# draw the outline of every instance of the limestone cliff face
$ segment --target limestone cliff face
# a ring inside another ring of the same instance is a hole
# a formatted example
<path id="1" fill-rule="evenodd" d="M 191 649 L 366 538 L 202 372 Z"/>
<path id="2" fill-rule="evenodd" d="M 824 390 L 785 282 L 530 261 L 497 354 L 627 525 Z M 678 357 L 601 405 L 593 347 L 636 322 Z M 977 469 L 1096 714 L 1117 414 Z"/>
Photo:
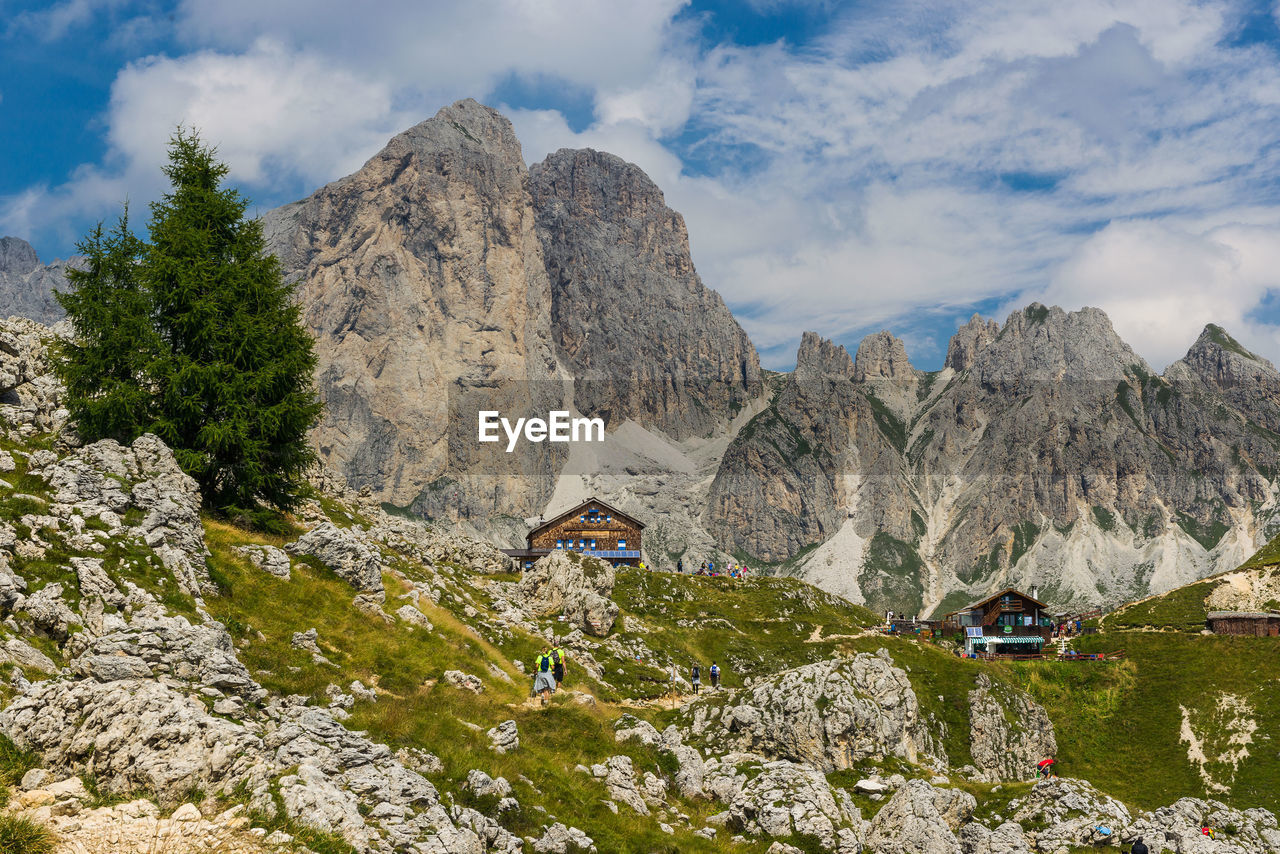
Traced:
<path id="1" fill-rule="evenodd" d="M 65 291 L 69 289 L 66 274 L 67 266 L 76 264 L 77 258 L 56 261 L 48 265 L 41 264 L 33 247 L 25 241 L 14 237 L 2 237 L 0 241 L 0 317 L 21 316 L 46 324 L 53 324 L 64 317 L 65 313 L 54 297 L 54 289 Z"/>
<path id="2" fill-rule="evenodd" d="M 712 491 L 707 524 L 726 544 L 768 561 L 795 560 L 803 548 L 842 535 L 812 556 L 801 555 L 794 568 L 830 588 L 911 614 L 961 602 L 1006 585 L 1037 586 L 1051 602 L 1110 602 L 1167 589 L 1239 563 L 1272 533 L 1276 513 L 1280 373 L 1211 326 L 1186 356 L 1159 377 L 1117 336 L 1105 314 L 1093 308 L 1075 312 L 1035 305 L 1012 314 L 1000 330 L 977 318 L 956 334 L 943 372 L 925 376 L 906 365 L 898 343 L 884 332 L 865 340 L 854 366 L 806 356 L 767 414 L 769 431 L 744 429 L 726 453 Z M 812 469 L 821 474 L 796 512 L 804 521 L 780 517 L 770 489 L 792 495 L 792 479 Z M 800 394 L 798 379 L 816 374 L 841 391 L 838 403 Z M 849 422 L 866 404 L 871 429 L 821 430 L 818 425 Z M 796 437 L 804 437 L 806 454 L 796 454 Z"/>
<path id="3" fill-rule="evenodd" d="M 493 512 L 526 515 L 537 512 L 548 497 L 564 446 L 528 445 L 514 456 L 476 444 L 476 408 L 490 408 L 515 417 L 541 415 L 564 404 L 552 347 L 550 291 L 520 148 L 508 119 L 468 99 L 457 103 L 396 137 L 357 172 L 265 216 L 266 233 L 287 274 L 297 278 L 305 322 L 316 337 L 320 367 L 316 384 L 327 409 L 314 437 L 322 460 L 342 473 L 354 487 L 369 486 L 381 500 L 447 517 L 482 518 Z"/>
<path id="4" fill-rule="evenodd" d="M 575 378 L 575 403 L 581 411 L 615 425 L 628 418 L 678 439 L 708 435 L 760 393 L 760 370 L 755 349 L 718 294 L 703 285 L 693 266 L 683 217 L 665 205 L 663 194 L 643 171 L 613 155 L 597 151 L 562 149 L 531 168 L 531 186 L 551 287 L 552 328 L 560 356 Z"/>
<path id="5" fill-rule="evenodd" d="M 854 499 L 851 493 L 862 486 L 860 475 L 869 475 L 869 493 L 894 495 L 899 456 L 888 437 L 876 426 L 878 416 L 871 402 L 854 386 L 855 365 L 845 349 L 808 331 L 803 337 L 795 370 L 766 409 L 744 426 L 726 452 L 711 488 L 705 523 L 730 552 L 743 552 L 769 562 L 784 561 L 807 547 L 825 541 L 839 530 Z M 885 525 L 897 530 L 910 519 L 890 514 L 884 517 Z"/>

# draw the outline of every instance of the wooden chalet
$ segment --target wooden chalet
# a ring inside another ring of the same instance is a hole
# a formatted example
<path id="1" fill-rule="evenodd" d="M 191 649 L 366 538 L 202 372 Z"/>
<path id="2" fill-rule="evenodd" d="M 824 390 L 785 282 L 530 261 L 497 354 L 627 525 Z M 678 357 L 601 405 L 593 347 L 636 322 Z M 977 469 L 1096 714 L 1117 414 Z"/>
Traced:
<path id="1" fill-rule="evenodd" d="M 603 559 L 615 566 L 638 566 L 641 557 L 643 522 L 593 497 L 579 505 L 549 520 L 541 522 L 527 534 L 525 549 L 502 550 L 522 569 L 528 568 L 534 561 L 556 549 L 573 551 Z"/>
<path id="2" fill-rule="evenodd" d="M 1046 604 L 1013 588 L 1008 588 L 965 608 L 944 615 L 944 632 L 964 632 L 964 651 L 967 656 L 981 652 L 991 654 L 1039 654 L 1052 635 L 1052 620 Z"/>
<path id="3" fill-rule="evenodd" d="M 1280 612 L 1271 612 L 1212 611 L 1208 613 L 1206 623 L 1209 630 L 1215 634 L 1264 637 L 1280 637 Z"/>

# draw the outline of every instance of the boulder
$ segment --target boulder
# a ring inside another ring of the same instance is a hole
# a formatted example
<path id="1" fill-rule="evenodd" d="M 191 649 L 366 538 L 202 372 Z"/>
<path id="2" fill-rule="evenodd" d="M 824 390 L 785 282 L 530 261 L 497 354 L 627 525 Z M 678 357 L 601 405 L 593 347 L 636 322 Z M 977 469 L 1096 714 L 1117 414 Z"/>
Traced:
<path id="1" fill-rule="evenodd" d="M 471 691 L 472 693 L 481 694 L 484 690 L 484 686 L 482 680 L 477 676 L 456 670 L 449 670 L 444 672 L 443 677 L 446 683 L 457 689 Z"/>
<path id="2" fill-rule="evenodd" d="M 518 749 L 520 744 L 517 723 L 513 720 L 508 720 L 487 731 L 487 735 L 491 743 L 491 749 L 500 754 L 504 754 Z"/>
<path id="3" fill-rule="evenodd" d="M 636 738 L 641 744 L 649 746 L 655 745 L 662 741 L 662 736 L 652 724 L 629 714 L 623 714 L 614 724 L 615 741 L 619 743 Z"/>
<path id="4" fill-rule="evenodd" d="M 579 854 L 579 852 L 590 852 L 594 854 L 597 850 L 593 840 L 579 829 L 558 822 L 545 828 L 543 835 L 532 843 L 532 850 L 538 854 Z"/>
<path id="5" fill-rule="evenodd" d="M 288 581 L 291 576 L 291 562 L 287 553 L 279 548 L 267 545 L 248 545 L 235 547 L 234 551 L 247 557 L 254 566 L 270 574 Z"/>
<path id="6" fill-rule="evenodd" d="M 286 550 L 293 554 L 314 556 L 361 593 L 383 593 L 382 572 L 384 568 L 379 550 L 357 529 L 342 529 L 329 522 L 324 522 L 286 546 Z"/>
<path id="7" fill-rule="evenodd" d="M 562 614 L 576 627 L 589 634 L 602 637 L 610 633 L 619 611 L 618 606 L 610 599 L 616 578 L 613 567 L 603 560 L 562 550 L 556 550 L 534 562 L 533 566 L 525 570 L 518 585 L 518 590 L 525 612 L 536 618 Z"/>

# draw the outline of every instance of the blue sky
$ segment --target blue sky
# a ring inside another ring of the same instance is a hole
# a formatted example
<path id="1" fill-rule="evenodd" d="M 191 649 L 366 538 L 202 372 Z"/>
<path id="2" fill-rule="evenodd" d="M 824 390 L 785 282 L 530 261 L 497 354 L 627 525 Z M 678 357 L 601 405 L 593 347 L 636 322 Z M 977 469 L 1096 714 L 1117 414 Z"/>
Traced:
<path id="1" fill-rule="evenodd" d="M 530 162 L 561 146 L 607 149 L 644 167 L 686 218 L 698 271 L 725 297 L 771 367 L 790 367 L 801 332 L 809 328 L 854 348 L 863 335 L 886 327 L 903 337 L 917 366 L 940 367 L 950 332 L 974 311 L 998 318 L 1032 300 L 1105 309 L 1124 338 L 1158 369 L 1180 356 L 1206 322 L 1218 322 L 1272 361 L 1280 361 L 1280 35 L 1275 4 L 1178 0 L 988 0 L 984 2 L 824 2 L 820 0 L 649 0 L 645 2 L 476 0 L 467 3 L 221 0 L 217 3 L 78 0 L 47 4 L 0 0 L 0 232 L 28 238 L 46 260 L 68 254 L 79 234 L 129 199 L 137 223 L 161 187 L 165 139 L 178 121 L 197 125 L 233 167 L 233 180 L 264 210 L 351 172 L 396 133 L 461 97 L 476 97 L 511 116 Z"/>

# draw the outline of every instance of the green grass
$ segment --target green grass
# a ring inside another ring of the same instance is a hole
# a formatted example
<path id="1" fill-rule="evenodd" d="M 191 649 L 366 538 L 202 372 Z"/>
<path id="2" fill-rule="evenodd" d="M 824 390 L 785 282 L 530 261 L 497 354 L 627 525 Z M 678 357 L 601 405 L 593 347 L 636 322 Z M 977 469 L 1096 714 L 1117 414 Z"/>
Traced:
<path id="1" fill-rule="evenodd" d="M 1182 717 L 1180 706 L 1190 709 L 1195 725 L 1209 728 L 1199 734 L 1210 739 L 1206 752 L 1212 757 L 1226 747 L 1227 733 L 1214 730 L 1216 704 L 1223 694 L 1239 696 L 1252 706 L 1257 727 L 1251 752 L 1231 778 L 1219 762 L 1209 767 L 1231 791 L 1212 795 L 1239 807 L 1280 808 L 1280 757 L 1268 739 L 1280 729 L 1280 659 L 1276 639 L 1188 635 L 1175 633 L 1127 632 L 1082 637 L 1075 642 L 1081 652 L 1126 649 L 1127 661 L 1115 663 L 1077 662 L 1054 665 L 1065 672 L 1042 671 L 1041 680 L 1024 682 L 1045 706 L 1057 728 L 1062 774 L 1086 778 L 1101 790 L 1144 810 L 1167 804 L 1181 797 L 1205 797 L 1205 788 L 1197 770 L 1187 758 L 1187 745 L 1179 739 Z"/>
<path id="2" fill-rule="evenodd" d="M 56 837 L 47 827 L 27 819 L 8 814 L 0 814 L 0 852 L 7 854 L 52 854 L 56 847 Z"/>
<path id="3" fill-rule="evenodd" d="M 1280 565 L 1280 535 L 1270 541 L 1244 563 L 1241 568 L 1259 568 L 1259 567 Z"/>
<path id="4" fill-rule="evenodd" d="M 859 584 L 868 601 L 875 603 L 878 608 L 891 609 L 898 613 L 919 614 L 923 606 L 923 586 L 920 580 L 924 572 L 924 564 L 913 545 L 878 531 L 871 539 L 859 578 Z"/>
<path id="5" fill-rule="evenodd" d="M 1103 622 L 1107 628 L 1115 630 L 1149 628 L 1194 633 L 1198 633 L 1206 627 L 1207 611 L 1204 600 L 1220 582 L 1212 579 L 1206 579 L 1136 603 L 1125 606 L 1104 617 Z"/>

